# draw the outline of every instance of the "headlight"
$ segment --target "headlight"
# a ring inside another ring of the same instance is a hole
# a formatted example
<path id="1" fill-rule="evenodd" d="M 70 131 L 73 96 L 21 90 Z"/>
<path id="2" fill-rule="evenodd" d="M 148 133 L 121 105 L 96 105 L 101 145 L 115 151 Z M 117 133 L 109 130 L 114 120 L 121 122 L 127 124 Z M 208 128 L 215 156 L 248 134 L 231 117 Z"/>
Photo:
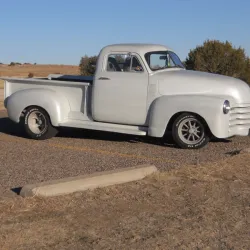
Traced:
<path id="1" fill-rule="evenodd" d="M 223 112 L 224 114 L 228 114 L 228 113 L 230 110 L 230 102 L 227 100 L 226 100 L 223 105 Z"/>

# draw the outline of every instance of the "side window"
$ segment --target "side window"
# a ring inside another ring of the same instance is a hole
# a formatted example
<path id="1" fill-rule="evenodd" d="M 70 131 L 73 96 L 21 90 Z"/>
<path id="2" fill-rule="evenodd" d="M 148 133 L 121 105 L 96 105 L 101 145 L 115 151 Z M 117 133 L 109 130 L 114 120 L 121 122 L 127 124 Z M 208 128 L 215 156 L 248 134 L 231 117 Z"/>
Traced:
<path id="1" fill-rule="evenodd" d="M 132 56 L 129 54 L 111 54 L 108 56 L 107 67 L 107 71 L 129 72 L 138 72 L 143 71 L 143 68 L 140 63 L 137 57 L 133 56 Z"/>
<path id="2" fill-rule="evenodd" d="M 143 68 L 141 64 L 136 56 L 133 56 L 132 59 L 131 71 L 135 71 L 136 72 L 141 71 L 142 73 L 143 69 Z"/>

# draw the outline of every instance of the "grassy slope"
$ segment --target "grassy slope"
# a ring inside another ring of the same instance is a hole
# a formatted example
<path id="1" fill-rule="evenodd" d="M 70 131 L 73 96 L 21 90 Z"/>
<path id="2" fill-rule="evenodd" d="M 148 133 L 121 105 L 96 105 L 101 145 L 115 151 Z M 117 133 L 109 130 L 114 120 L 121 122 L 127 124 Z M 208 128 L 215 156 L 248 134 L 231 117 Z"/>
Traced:
<path id="1" fill-rule="evenodd" d="M 250 154 L 240 154 L 225 161 L 204 166 L 188 166 L 181 169 L 155 175 L 142 181 L 82 193 L 45 199 L 32 198 L 11 200 L 0 203 L 0 216 L 1 220 L 0 235 L 0 243 L 3 249 L 127 249 L 250 249 L 249 231 L 250 225 L 250 170 L 249 166 Z"/>

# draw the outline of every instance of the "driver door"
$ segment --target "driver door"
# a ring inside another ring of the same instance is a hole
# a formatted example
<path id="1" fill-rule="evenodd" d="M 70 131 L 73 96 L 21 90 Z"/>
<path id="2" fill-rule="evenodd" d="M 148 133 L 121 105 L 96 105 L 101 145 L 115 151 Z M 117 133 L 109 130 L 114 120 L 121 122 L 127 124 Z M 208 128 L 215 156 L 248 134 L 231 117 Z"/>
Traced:
<path id="1" fill-rule="evenodd" d="M 149 75 L 139 55 L 131 53 L 113 53 L 113 52 L 106 57 L 103 70 L 96 74 L 94 82 L 92 98 L 92 114 L 95 121 L 123 124 L 132 125 L 144 125 L 146 122 L 147 110 L 146 112 L 147 97 L 148 81 Z"/>

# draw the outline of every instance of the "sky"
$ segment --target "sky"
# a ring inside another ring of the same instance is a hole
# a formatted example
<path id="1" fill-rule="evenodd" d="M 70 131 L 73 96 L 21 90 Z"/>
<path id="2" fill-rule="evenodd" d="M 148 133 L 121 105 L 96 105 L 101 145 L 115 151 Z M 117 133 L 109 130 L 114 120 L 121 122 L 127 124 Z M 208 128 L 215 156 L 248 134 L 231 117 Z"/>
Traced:
<path id="1" fill-rule="evenodd" d="M 166 45 L 175 51 L 183 61 L 191 50 L 208 39 L 213 39 L 231 42 L 233 46 L 244 48 L 248 56 L 250 56 L 250 0 L 244 0 L 235 1 L 229 0 L 146 0 L 142 1 L 122 0 L 91 0 L 45 0 L 41 1 L 35 0 L 0 0 L 0 62 L 4 63 L 17 62 L 26 63 L 24 62 L 43 64 L 69 64 L 78 65 L 82 56 L 86 55 L 90 56 L 97 55 L 103 46 L 116 43 L 150 43 Z"/>

